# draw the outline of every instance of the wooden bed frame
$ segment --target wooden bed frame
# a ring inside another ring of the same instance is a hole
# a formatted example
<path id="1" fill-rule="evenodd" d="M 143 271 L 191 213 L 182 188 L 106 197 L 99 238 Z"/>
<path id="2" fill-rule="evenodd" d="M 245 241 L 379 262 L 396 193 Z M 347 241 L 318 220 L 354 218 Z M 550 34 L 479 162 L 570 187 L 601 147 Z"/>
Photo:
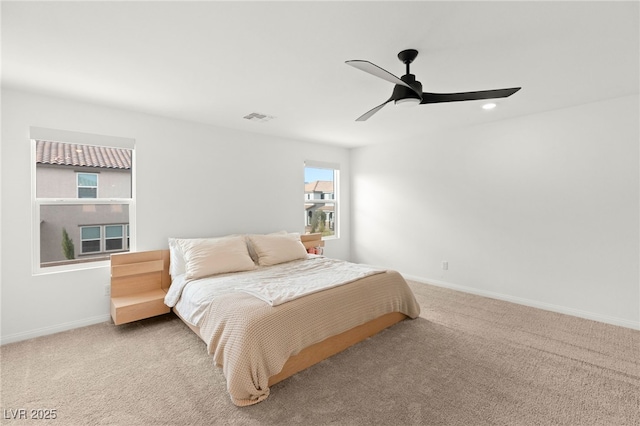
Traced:
<path id="1" fill-rule="evenodd" d="M 171 283 L 169 272 L 169 250 L 111 254 L 111 315 L 116 325 L 170 312 L 170 308 L 164 304 L 164 297 Z M 289 358 L 280 372 L 269 379 L 269 386 L 273 385 L 374 335 L 390 326 L 407 318 L 403 313 L 393 312 L 382 316 L 305 348 L 297 354 Z M 307 249 L 325 246 L 320 234 L 301 235 L 301 240 Z M 199 329 L 183 320 L 186 325 L 202 339 Z M 179 318 L 181 315 L 174 311 Z"/>

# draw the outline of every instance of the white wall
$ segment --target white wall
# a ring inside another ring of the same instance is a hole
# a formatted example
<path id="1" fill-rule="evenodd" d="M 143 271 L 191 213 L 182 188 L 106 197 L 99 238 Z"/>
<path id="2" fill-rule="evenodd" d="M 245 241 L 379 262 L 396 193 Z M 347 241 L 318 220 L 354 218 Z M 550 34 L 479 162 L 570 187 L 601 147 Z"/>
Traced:
<path id="1" fill-rule="evenodd" d="M 286 140 L 8 90 L 2 90 L 1 190 L 1 344 L 107 320 L 110 300 L 102 294 L 109 281 L 108 268 L 32 276 L 29 126 L 33 126 L 137 139 L 137 250 L 165 248 L 167 237 L 301 229 L 304 159 L 340 163 L 342 171 L 342 239 L 327 242 L 326 253 L 333 257 L 392 267 L 411 277 L 450 287 L 636 328 L 640 320 L 639 262 L 639 153 L 638 96 L 634 96 L 480 126 L 422 140 L 351 150 Z M 441 260 L 449 261 L 449 271 L 440 270 Z"/>
<path id="2" fill-rule="evenodd" d="M 276 138 L 146 115 L 10 90 L 2 90 L 2 174 L 1 327 L 2 343 L 28 338 L 109 319 L 109 298 L 104 296 L 104 288 L 110 281 L 107 267 L 80 271 L 33 276 L 31 272 L 31 179 L 29 127 L 33 126 L 136 139 L 137 163 L 137 251 L 166 248 L 168 236 L 188 237 L 221 235 L 245 232 L 302 231 L 304 225 L 303 200 L 304 159 L 340 164 L 342 172 L 341 233 L 345 237 L 327 242 L 326 253 L 332 257 L 349 259 L 349 150 Z"/>
<path id="3" fill-rule="evenodd" d="M 469 128 L 416 141 L 355 149 L 351 154 L 352 186 L 352 260 L 391 267 L 413 278 L 466 291 L 635 328 L 640 325 L 639 254 L 639 101 L 637 95 Z M 449 261 L 449 270 L 442 270 L 441 261 Z"/>

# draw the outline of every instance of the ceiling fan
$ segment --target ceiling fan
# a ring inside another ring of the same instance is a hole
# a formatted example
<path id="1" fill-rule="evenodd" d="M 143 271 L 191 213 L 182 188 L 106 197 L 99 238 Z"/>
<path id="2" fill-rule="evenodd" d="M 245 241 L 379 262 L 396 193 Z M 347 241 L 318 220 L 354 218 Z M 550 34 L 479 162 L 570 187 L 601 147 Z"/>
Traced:
<path id="1" fill-rule="evenodd" d="M 513 88 L 467 92 L 451 93 L 438 93 L 422 92 L 422 84 L 415 79 L 415 75 L 411 74 L 409 69 L 411 64 L 418 54 L 418 51 L 414 49 L 408 49 L 400 52 L 398 55 L 399 60 L 406 65 L 406 74 L 399 78 L 380 67 L 368 61 L 362 60 L 349 60 L 344 63 L 366 72 L 395 84 L 391 97 L 387 101 L 372 109 L 355 120 L 358 121 L 365 121 L 375 114 L 387 104 L 392 101 L 397 105 L 412 105 L 462 101 L 488 99 L 503 98 L 510 96 L 522 88 Z"/>

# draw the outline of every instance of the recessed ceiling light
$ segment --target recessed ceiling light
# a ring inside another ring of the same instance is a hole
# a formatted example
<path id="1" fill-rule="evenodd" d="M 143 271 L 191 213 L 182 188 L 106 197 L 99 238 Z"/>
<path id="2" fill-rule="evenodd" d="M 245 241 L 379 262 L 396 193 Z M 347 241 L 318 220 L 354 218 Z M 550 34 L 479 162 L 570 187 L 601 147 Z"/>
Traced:
<path id="1" fill-rule="evenodd" d="M 494 103 L 487 103 L 482 106 L 483 109 L 488 110 L 494 109 L 497 105 Z"/>

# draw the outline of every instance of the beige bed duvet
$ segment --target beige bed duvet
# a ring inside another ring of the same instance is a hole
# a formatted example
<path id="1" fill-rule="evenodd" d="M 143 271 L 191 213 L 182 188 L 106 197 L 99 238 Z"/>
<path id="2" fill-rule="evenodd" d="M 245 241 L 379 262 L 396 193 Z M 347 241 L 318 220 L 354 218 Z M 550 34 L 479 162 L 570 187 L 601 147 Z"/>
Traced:
<path id="1" fill-rule="evenodd" d="M 273 307 L 248 293 L 231 293 L 222 295 L 213 300 L 207 309 L 200 326 L 200 334 L 216 364 L 222 368 L 227 381 L 227 386 L 232 402 L 238 406 L 246 406 L 260 402 L 269 396 L 269 378 L 281 371 L 287 359 L 311 345 L 391 312 L 399 312 L 416 319 L 420 312 L 419 305 L 403 277 L 398 272 L 388 271 L 360 279 L 350 283 L 319 292 Z"/>

